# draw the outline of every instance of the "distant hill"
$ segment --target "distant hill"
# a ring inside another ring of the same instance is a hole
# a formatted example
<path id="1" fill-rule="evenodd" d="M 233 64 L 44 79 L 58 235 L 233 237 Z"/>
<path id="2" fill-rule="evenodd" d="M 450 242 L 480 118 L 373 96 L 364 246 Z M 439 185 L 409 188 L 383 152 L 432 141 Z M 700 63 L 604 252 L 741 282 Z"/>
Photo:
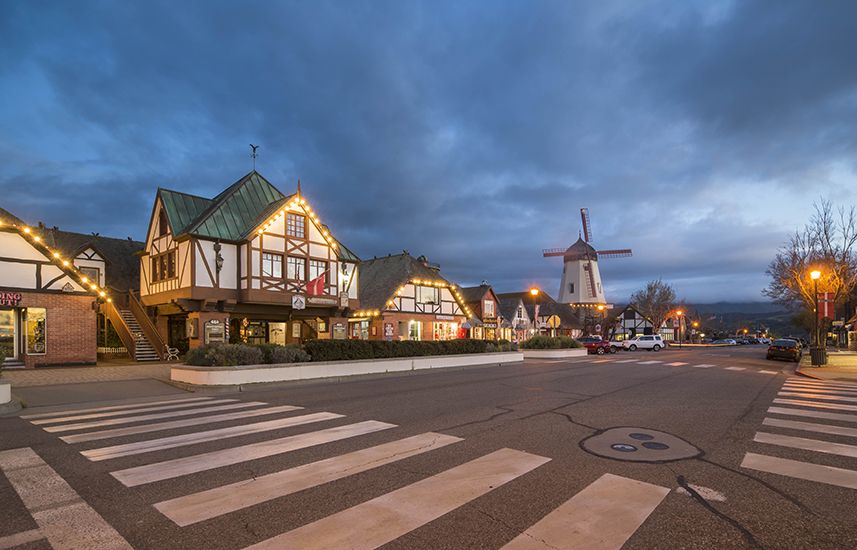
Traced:
<path id="1" fill-rule="evenodd" d="M 797 326 L 794 321 L 794 313 L 787 311 L 783 306 L 767 302 L 719 302 L 711 304 L 693 304 L 689 308 L 697 311 L 702 320 L 703 328 L 707 331 L 723 335 L 734 334 L 744 328 L 753 331 L 766 329 L 774 335 L 804 335 L 806 330 Z"/>
<path id="2" fill-rule="evenodd" d="M 703 314 L 717 314 L 719 315 L 733 313 L 755 314 L 778 313 L 782 313 L 787 310 L 781 305 L 768 302 L 724 302 L 726 301 L 707 304 L 690 304 L 695 309 Z"/>

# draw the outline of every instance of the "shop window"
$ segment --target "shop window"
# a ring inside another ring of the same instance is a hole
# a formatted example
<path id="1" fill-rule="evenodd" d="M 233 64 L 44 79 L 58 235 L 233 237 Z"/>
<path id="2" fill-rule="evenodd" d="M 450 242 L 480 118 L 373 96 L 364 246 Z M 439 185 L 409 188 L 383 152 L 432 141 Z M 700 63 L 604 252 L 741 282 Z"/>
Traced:
<path id="1" fill-rule="evenodd" d="M 421 322 L 417 321 L 408 321 L 408 338 L 411 340 L 417 341 L 421 340 Z"/>
<path id="2" fill-rule="evenodd" d="M 315 280 L 328 270 L 328 262 L 320 260 L 309 260 L 309 280 Z M 329 282 L 329 278 L 325 280 Z"/>
<path id="3" fill-rule="evenodd" d="M 370 321 L 366 320 L 359 321 L 350 323 L 351 331 L 351 338 L 354 339 L 364 340 L 368 340 L 369 334 L 369 322 Z"/>
<path id="4" fill-rule="evenodd" d="M 306 234 L 305 227 L 306 223 L 304 215 L 290 213 L 287 217 L 287 236 L 304 239 Z"/>
<path id="5" fill-rule="evenodd" d="M 492 318 L 495 316 L 495 310 L 494 306 L 495 306 L 494 302 L 490 300 L 484 300 L 483 303 L 483 317 L 487 317 Z"/>
<path id="6" fill-rule="evenodd" d="M 306 258 L 292 257 L 288 257 L 287 272 L 287 276 L 289 280 L 298 280 L 302 281 L 305 280 L 306 274 Z"/>
<path id="7" fill-rule="evenodd" d="M 416 301 L 420 303 L 431 304 L 436 304 L 439 302 L 438 295 L 438 288 L 432 287 L 416 286 Z"/>
<path id="8" fill-rule="evenodd" d="M 282 271 L 283 255 L 270 253 L 262 253 L 262 276 L 267 277 L 282 278 Z"/>
<path id="9" fill-rule="evenodd" d="M 32 355 L 40 355 L 46 353 L 46 309 L 42 308 L 27 308 L 26 315 L 26 334 L 27 354 Z"/>

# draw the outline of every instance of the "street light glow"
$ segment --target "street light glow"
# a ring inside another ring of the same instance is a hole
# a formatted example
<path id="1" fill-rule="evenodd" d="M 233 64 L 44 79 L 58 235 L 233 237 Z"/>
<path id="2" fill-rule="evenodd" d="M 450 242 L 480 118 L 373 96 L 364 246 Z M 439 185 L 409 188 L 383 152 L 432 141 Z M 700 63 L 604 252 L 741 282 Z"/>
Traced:
<path id="1" fill-rule="evenodd" d="M 676 313 L 677 316 L 679 316 L 683 315 L 683 311 L 681 310 L 677 310 Z"/>
<path id="2" fill-rule="evenodd" d="M 810 276 L 812 280 L 818 280 L 821 276 L 821 272 L 817 270 L 813 270 L 812 272 L 811 270 Z"/>
<path id="3" fill-rule="evenodd" d="M 540 292 L 538 288 L 533 287 L 533 288 L 530 289 L 529 292 L 532 296 L 537 296 L 539 293 Z"/>

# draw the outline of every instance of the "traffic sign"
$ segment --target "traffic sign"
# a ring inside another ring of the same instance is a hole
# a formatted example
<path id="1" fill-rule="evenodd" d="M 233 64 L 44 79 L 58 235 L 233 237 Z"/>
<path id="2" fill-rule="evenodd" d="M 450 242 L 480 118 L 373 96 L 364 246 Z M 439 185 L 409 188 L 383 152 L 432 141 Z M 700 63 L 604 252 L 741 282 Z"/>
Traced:
<path id="1" fill-rule="evenodd" d="M 560 326 L 561 322 L 560 318 L 556 315 L 552 315 L 548 318 L 547 322 L 548 326 L 552 328 L 557 328 Z"/>

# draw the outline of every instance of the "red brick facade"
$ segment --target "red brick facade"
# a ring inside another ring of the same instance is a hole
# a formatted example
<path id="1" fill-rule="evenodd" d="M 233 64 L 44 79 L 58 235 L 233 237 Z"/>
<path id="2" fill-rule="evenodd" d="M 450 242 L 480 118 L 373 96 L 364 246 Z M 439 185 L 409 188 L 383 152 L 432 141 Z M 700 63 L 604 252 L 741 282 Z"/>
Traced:
<path id="1" fill-rule="evenodd" d="M 95 297 L 87 295 L 73 295 L 57 293 L 48 293 L 17 291 L 22 295 L 19 308 L 35 307 L 46 308 L 46 353 L 39 355 L 27 355 L 25 349 L 20 350 L 20 358 L 27 367 L 80 364 L 95 364 L 97 357 L 96 311 L 92 307 Z M 19 330 L 24 331 L 23 322 Z"/>

